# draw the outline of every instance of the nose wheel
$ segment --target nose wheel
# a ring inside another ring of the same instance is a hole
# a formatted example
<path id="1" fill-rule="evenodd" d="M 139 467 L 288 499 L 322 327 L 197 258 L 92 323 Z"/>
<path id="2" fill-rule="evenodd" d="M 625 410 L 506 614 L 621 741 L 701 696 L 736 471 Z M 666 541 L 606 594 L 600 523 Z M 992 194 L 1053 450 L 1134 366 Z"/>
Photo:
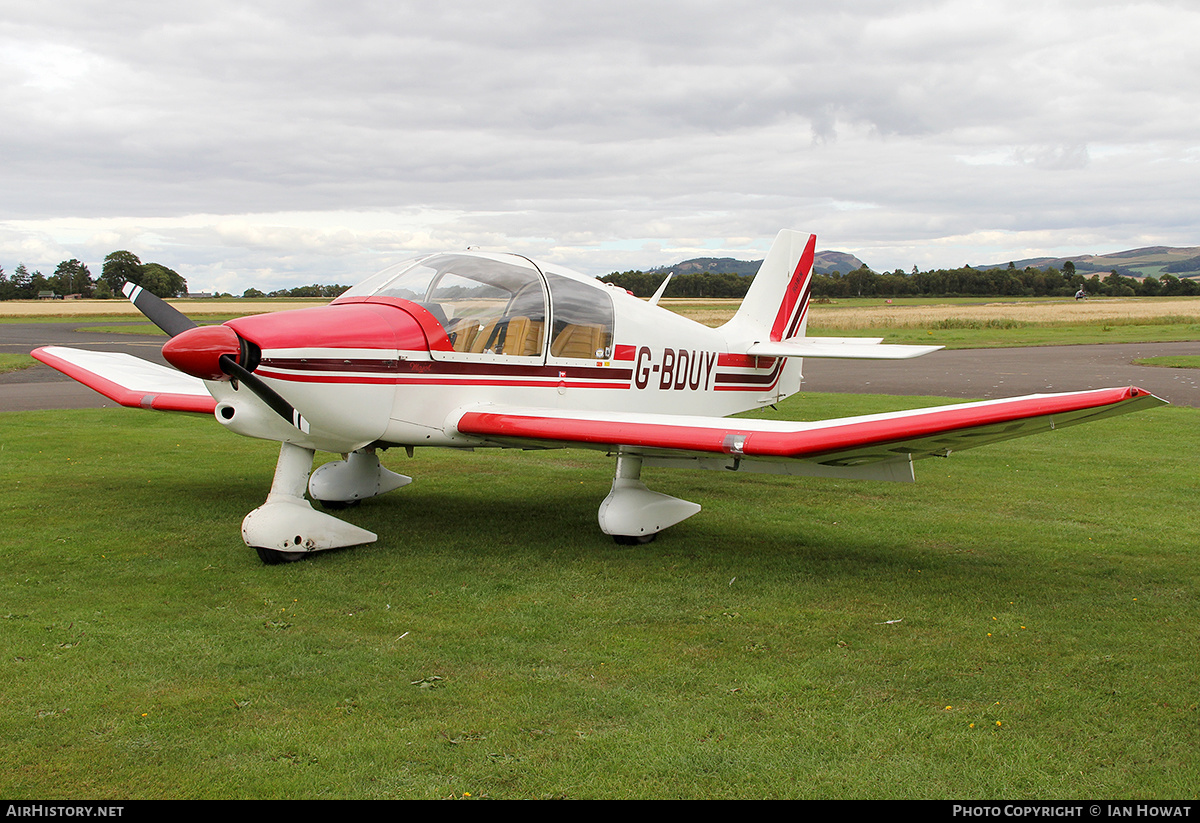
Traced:
<path id="1" fill-rule="evenodd" d="M 261 561 L 265 565 L 277 565 L 296 562 L 306 557 L 307 552 L 287 552 L 259 547 L 255 547 L 257 553 Z"/>
<path id="2" fill-rule="evenodd" d="M 377 539 L 375 534 L 314 509 L 304 495 L 314 455 L 313 450 L 283 441 L 271 490 L 264 504 L 247 515 L 242 524 L 243 540 L 255 549 L 264 563 L 274 565 L 299 559 L 309 552 L 370 543 Z"/>
<path id="3" fill-rule="evenodd" d="M 658 532 L 645 535 L 612 535 L 614 541 L 617 545 L 628 546 L 649 544 L 657 538 Z"/>

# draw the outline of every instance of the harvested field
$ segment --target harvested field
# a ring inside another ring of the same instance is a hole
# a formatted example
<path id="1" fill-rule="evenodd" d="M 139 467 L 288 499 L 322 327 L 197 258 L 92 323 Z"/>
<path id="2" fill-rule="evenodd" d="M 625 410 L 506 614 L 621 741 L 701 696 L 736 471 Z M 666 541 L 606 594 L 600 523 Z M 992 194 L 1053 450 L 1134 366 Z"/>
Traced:
<path id="1" fill-rule="evenodd" d="M 864 307 L 829 305 L 812 305 L 810 317 L 810 325 L 843 328 L 920 328 L 934 326 L 945 320 L 976 322 L 984 325 L 1007 321 L 1019 324 L 1045 325 L 1050 324 L 1086 324 L 1123 321 L 1176 323 L 1200 321 L 1200 298 L 1162 299 L 1114 299 L 1047 301 L 995 302 L 981 304 L 891 305 Z"/>
<path id="2" fill-rule="evenodd" d="M 63 317 L 128 315 L 141 318 L 141 313 L 126 299 L 107 300 L 50 300 L 38 301 L 26 300 L 0 301 L 0 317 Z M 216 301 L 202 300 L 171 300 L 170 303 L 189 316 L 206 315 L 238 315 L 262 313 L 313 306 L 325 305 L 328 300 L 265 301 L 243 300 Z"/>
<path id="3" fill-rule="evenodd" d="M 852 302 L 810 305 L 810 328 L 865 329 L 927 328 L 947 325 L 978 326 L 1083 324 L 1135 322 L 1140 324 L 1194 322 L 1200 321 L 1200 298 L 1114 298 L 1077 301 L 1070 299 L 938 304 L 897 302 L 893 304 L 860 305 Z M 675 305 L 663 300 L 663 305 L 708 326 L 718 326 L 734 316 L 739 300 L 714 300 L 707 304 L 695 300 L 681 301 Z"/>
<path id="4" fill-rule="evenodd" d="M 864 305 L 854 301 L 827 304 L 813 303 L 810 308 L 810 327 L 846 329 L 926 328 L 949 324 L 976 325 L 1057 325 L 1134 322 L 1138 324 L 1200 322 L 1200 298 L 1116 298 L 1075 301 L 1071 299 L 981 302 L 975 303 L 897 303 Z M 81 300 L 73 301 L 0 301 L 0 317 L 141 316 L 135 307 L 126 300 Z M 251 314 L 325 305 L 327 300 L 200 301 L 176 300 L 170 302 L 189 316 Z M 705 301 L 692 299 L 664 300 L 662 305 L 708 326 L 718 326 L 732 317 L 741 301 L 724 299 Z"/>

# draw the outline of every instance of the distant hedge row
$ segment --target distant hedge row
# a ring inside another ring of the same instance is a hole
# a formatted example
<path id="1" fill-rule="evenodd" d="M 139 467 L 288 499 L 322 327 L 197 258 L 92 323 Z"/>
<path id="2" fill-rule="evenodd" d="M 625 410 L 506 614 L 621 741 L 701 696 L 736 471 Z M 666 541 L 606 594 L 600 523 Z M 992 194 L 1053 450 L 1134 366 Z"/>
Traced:
<path id="1" fill-rule="evenodd" d="M 1089 276 L 1071 270 L 998 268 L 984 270 L 965 267 L 926 271 L 877 273 L 865 268 L 846 273 L 814 274 L 812 292 L 817 297 L 900 296 L 942 297 L 961 296 L 1072 296 L 1082 289 L 1089 295 L 1121 296 L 1200 295 L 1200 284 L 1196 280 L 1165 274 L 1158 278 L 1139 280 L 1112 272 L 1103 278 L 1094 273 Z M 740 298 L 746 294 L 754 276 L 706 273 L 674 276 L 663 296 L 686 298 Z M 610 274 L 600 279 L 628 290 L 639 297 L 653 296 L 665 276 L 657 272 L 629 271 Z"/>

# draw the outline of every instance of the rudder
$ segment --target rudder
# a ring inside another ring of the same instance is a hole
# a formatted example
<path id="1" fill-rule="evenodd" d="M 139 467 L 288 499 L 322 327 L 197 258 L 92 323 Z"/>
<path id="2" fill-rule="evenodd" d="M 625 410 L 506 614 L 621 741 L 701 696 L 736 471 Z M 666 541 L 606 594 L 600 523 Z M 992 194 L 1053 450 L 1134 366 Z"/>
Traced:
<path id="1" fill-rule="evenodd" d="M 759 342 L 785 340 L 804 336 L 807 320 L 807 310 L 811 293 L 816 236 L 784 229 L 778 234 L 735 316 L 720 328 L 733 349 Z"/>

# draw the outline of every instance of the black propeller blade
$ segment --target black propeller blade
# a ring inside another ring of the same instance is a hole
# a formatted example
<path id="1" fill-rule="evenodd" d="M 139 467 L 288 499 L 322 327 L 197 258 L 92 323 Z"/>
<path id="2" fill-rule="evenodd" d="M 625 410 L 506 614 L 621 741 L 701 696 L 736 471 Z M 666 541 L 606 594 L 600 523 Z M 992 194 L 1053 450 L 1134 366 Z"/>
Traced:
<path id="1" fill-rule="evenodd" d="M 172 337 L 198 326 L 193 321 L 152 293 L 130 282 L 125 282 L 122 291 L 142 313 L 163 331 Z"/>

